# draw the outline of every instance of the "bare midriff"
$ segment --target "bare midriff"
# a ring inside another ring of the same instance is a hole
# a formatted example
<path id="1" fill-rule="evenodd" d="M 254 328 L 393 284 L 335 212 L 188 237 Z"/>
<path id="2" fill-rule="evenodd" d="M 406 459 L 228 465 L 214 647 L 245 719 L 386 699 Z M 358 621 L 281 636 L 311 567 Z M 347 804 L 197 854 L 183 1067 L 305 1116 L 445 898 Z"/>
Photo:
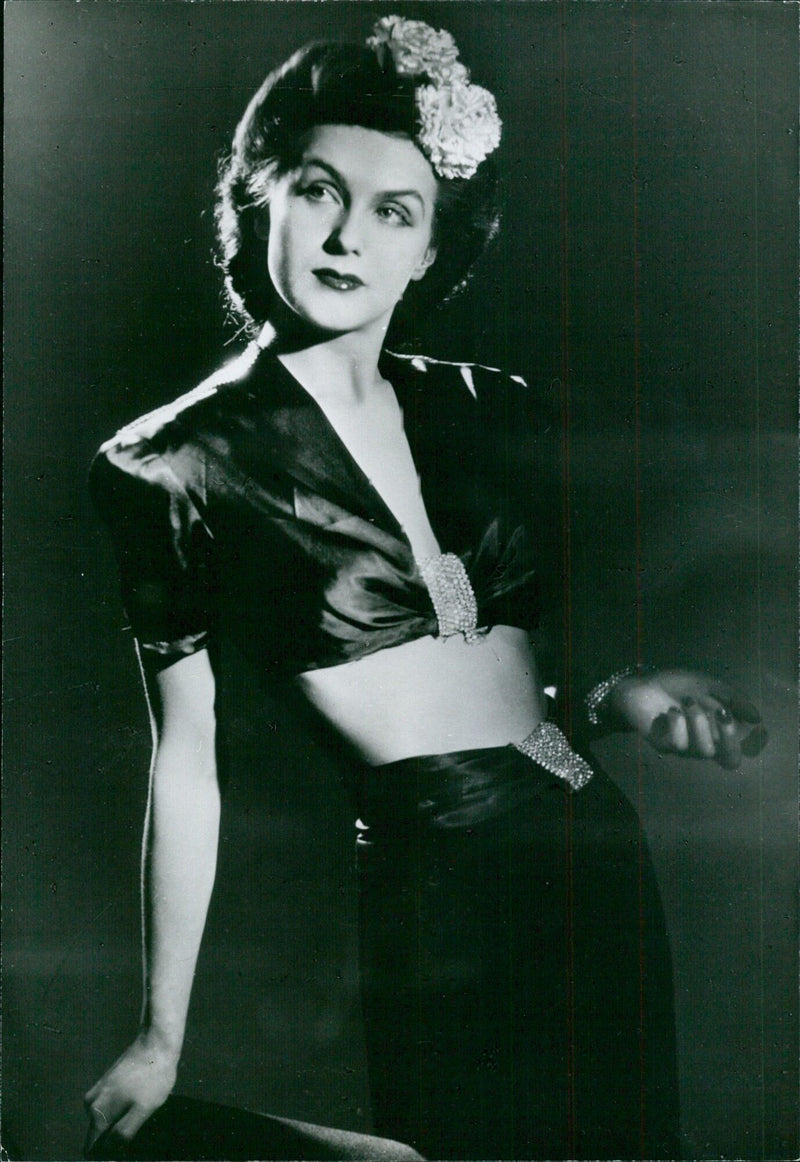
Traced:
<path id="1" fill-rule="evenodd" d="M 538 676 L 533 649 L 524 629 L 498 625 L 473 645 L 458 634 L 444 639 L 428 636 L 395 646 L 342 665 L 305 672 L 296 679 L 301 690 L 318 712 L 373 766 L 415 756 L 506 745 L 523 740 L 544 717 L 544 697 Z"/>

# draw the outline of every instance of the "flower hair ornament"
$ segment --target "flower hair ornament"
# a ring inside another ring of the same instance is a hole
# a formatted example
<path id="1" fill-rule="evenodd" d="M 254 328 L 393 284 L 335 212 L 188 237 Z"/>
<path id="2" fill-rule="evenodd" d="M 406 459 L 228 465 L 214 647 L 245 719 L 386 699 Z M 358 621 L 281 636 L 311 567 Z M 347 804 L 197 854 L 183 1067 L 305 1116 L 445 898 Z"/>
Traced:
<path id="1" fill-rule="evenodd" d="M 472 177 L 479 166 L 499 145 L 502 125 L 493 95 L 487 90 L 470 82 L 468 69 L 458 60 L 458 49 L 452 36 L 445 30 L 438 31 L 421 21 L 390 15 L 377 21 L 366 44 L 378 53 L 390 52 L 398 75 L 415 77 L 424 76 L 427 82 L 416 89 L 415 98 L 419 122 L 416 142 L 438 176 L 447 179 Z"/>

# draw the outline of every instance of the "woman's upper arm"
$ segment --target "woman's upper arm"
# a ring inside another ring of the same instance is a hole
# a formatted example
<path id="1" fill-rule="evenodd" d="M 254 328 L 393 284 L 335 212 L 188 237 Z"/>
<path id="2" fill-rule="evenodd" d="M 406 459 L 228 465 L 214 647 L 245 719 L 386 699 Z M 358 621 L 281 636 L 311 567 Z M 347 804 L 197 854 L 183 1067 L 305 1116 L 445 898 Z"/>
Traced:
<path id="1" fill-rule="evenodd" d="M 165 666 L 155 667 L 144 655 L 142 668 L 157 744 L 161 746 L 168 744 L 190 745 L 213 755 L 216 724 L 215 711 L 215 678 L 207 650 L 201 650 Z"/>
<path id="2" fill-rule="evenodd" d="M 134 428 L 104 445 L 93 461 L 89 477 L 90 494 L 98 512 L 110 531 L 118 563 L 123 603 L 142 655 L 151 655 L 155 666 L 164 666 L 205 648 L 214 616 L 215 586 L 210 582 L 214 541 L 193 498 L 197 492 L 195 477 L 203 472 L 198 453 L 189 448 L 179 471 Z"/>

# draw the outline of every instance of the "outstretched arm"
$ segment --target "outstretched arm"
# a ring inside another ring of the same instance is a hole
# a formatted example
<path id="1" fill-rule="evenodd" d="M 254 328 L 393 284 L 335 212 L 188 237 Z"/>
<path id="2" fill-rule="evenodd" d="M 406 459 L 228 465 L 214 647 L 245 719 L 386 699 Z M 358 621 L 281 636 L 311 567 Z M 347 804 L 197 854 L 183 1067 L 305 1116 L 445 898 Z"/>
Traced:
<path id="1" fill-rule="evenodd" d="M 84 1097 L 90 1120 L 86 1149 L 105 1131 L 124 1139 L 132 1138 L 147 1118 L 166 1100 L 174 1085 L 182 1045 L 193 978 L 216 870 L 220 807 L 215 754 L 214 677 L 206 651 L 200 651 L 156 673 L 144 673 L 155 739 L 144 837 L 142 874 L 143 896 L 144 996 L 141 1025 L 137 1038 Z"/>

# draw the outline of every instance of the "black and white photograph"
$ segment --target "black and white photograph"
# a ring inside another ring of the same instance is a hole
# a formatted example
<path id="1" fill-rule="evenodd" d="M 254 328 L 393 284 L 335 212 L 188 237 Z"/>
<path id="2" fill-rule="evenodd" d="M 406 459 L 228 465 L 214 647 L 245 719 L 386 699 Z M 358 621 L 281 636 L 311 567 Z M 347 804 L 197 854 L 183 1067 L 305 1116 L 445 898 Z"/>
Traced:
<path id="1" fill-rule="evenodd" d="M 11 1162 L 82 1160 L 787 1159 L 799 1156 L 797 538 L 798 3 L 728 0 L 7 0 L 5 14 L 3 1011 L 2 1150 Z"/>

